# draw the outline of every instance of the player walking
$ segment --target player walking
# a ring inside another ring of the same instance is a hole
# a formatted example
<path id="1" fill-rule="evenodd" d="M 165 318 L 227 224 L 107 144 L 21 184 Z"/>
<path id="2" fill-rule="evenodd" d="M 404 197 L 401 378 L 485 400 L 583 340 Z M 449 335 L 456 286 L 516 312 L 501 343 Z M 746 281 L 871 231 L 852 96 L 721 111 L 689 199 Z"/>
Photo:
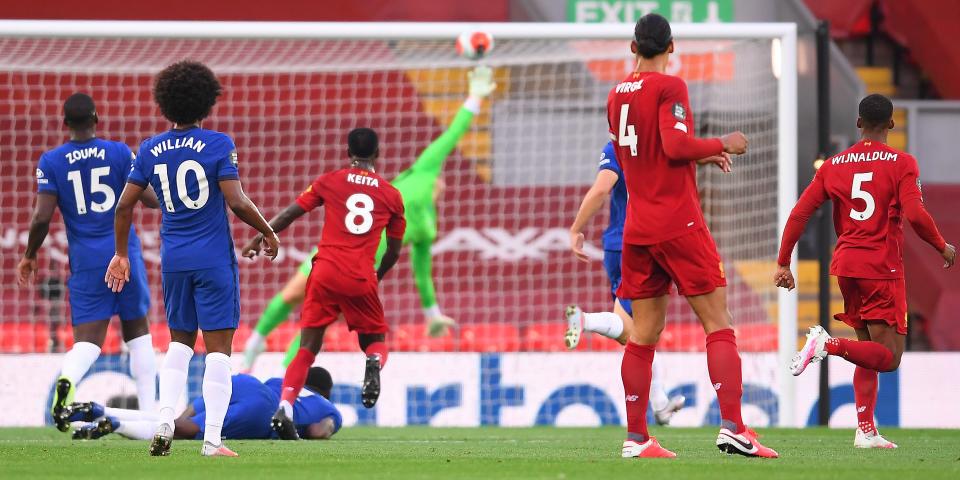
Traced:
<path id="1" fill-rule="evenodd" d="M 326 327 L 338 319 L 342 314 L 350 329 L 357 331 L 360 346 L 367 356 L 361 395 L 364 407 L 374 407 L 380 392 L 380 371 L 387 361 L 385 335 L 388 330 L 378 292 L 378 283 L 398 260 L 405 228 L 403 200 L 398 190 L 375 172 L 375 163 L 379 155 L 377 134 L 369 128 L 358 128 L 349 132 L 347 141 L 350 166 L 320 176 L 288 207 L 270 221 L 275 231 L 282 231 L 304 214 L 320 206 L 325 206 L 325 219 L 321 238 L 306 288 L 306 297 L 301 315 L 301 345 L 285 373 L 279 406 L 271 422 L 281 439 L 296 439 L 293 404 L 304 384 L 307 373 L 321 347 Z M 386 250 L 378 268 L 374 270 L 374 258 L 381 233 L 386 230 Z M 242 251 L 244 256 L 251 258 L 259 254 L 261 239 L 258 234 Z"/>
<path id="2" fill-rule="evenodd" d="M 587 263 L 590 259 L 583 250 L 584 240 L 583 229 L 602 207 L 606 198 L 610 199 L 609 222 L 602 239 L 604 251 L 603 262 L 611 287 L 611 292 L 614 303 L 612 311 L 607 312 L 585 313 L 576 305 L 569 305 L 564 312 L 568 327 L 564 338 L 567 349 L 575 349 L 581 340 L 583 331 L 589 331 L 614 340 L 625 346 L 630 334 L 632 310 L 629 300 L 617 299 L 616 292 L 621 282 L 621 259 L 623 228 L 626 213 L 627 193 L 622 170 L 616 158 L 613 142 L 608 142 L 602 151 L 595 182 L 585 195 L 570 230 L 570 246 L 577 258 Z M 651 404 L 656 422 L 661 425 L 668 424 L 673 414 L 684 407 L 686 397 L 679 395 L 669 398 L 660 380 L 661 373 L 655 360 L 652 367 Z"/>
<path id="3" fill-rule="evenodd" d="M 239 281 L 237 263 L 225 206 L 229 207 L 240 219 L 262 233 L 268 256 L 276 257 L 279 240 L 253 203 L 243 192 L 238 173 L 236 148 L 229 135 L 201 128 L 200 122 L 209 115 L 221 91 L 221 85 L 211 70 L 201 63 L 182 61 L 166 67 L 156 78 L 153 95 L 163 115 L 174 124 L 172 129 L 148 139 L 142 143 L 116 211 L 116 253 L 107 272 L 106 281 L 118 293 L 131 276 L 126 233 L 130 227 L 133 202 L 149 184 L 162 197 L 161 260 L 164 300 L 172 340 L 160 371 L 159 412 L 160 422 L 150 447 L 151 455 L 168 455 L 174 432 L 174 410 L 184 390 L 198 328 L 202 330 L 207 351 L 202 389 L 207 412 L 201 454 L 205 456 L 237 456 L 220 441 L 223 421 L 231 396 L 231 342 L 239 321 Z"/>
<path id="4" fill-rule="evenodd" d="M 468 130 L 473 118 L 479 114 L 483 99 L 490 95 L 496 88 L 490 67 L 480 66 L 470 72 L 468 97 L 446 130 L 429 145 L 409 168 L 401 172 L 392 182 L 403 198 L 406 218 L 408 224 L 403 241 L 404 245 L 410 244 L 412 271 L 428 327 L 431 336 L 443 336 L 455 321 L 442 313 L 437 300 L 432 273 L 432 263 L 431 248 L 437 237 L 437 213 L 436 203 L 442 184 L 439 178 L 445 161 Z M 266 348 L 266 337 L 287 318 L 292 309 L 302 302 L 312 262 L 311 258 L 302 263 L 280 292 L 272 298 L 246 343 L 244 353 L 244 370 L 250 370 L 259 354 Z M 299 349 L 299 335 L 291 344 L 283 364 L 287 366 Z M 382 238 L 375 260 L 378 265 L 386 249 L 386 240 Z"/>
<path id="5" fill-rule="evenodd" d="M 110 318 L 116 314 L 120 317 L 122 335 L 130 353 L 130 372 L 136 384 L 139 404 L 144 410 L 153 410 L 156 400 L 156 367 L 152 341 L 146 316 L 149 310 L 148 283 L 139 240 L 133 228 L 129 227 L 125 242 L 130 257 L 130 286 L 122 292 L 114 293 L 102 282 L 114 244 L 113 216 L 117 192 L 122 189 L 130 170 L 133 154 L 125 144 L 96 138 L 97 113 L 93 99 L 86 94 L 75 93 L 64 102 L 64 123 L 70 131 L 70 142 L 41 155 L 36 173 L 38 189 L 37 201 L 30 227 L 26 249 L 18 267 L 18 280 L 21 287 L 30 283 L 37 268 L 37 253 L 46 238 L 54 211 L 59 207 L 67 232 L 70 272 L 68 284 L 74 345 L 65 355 L 54 393 L 51 414 L 58 429 L 68 431 L 69 423 L 64 415 L 64 407 L 72 402 L 76 386 L 99 356 Z M 153 191 L 144 191 L 141 200 L 148 207 L 157 209 L 158 203 Z"/>
<path id="6" fill-rule="evenodd" d="M 793 209 L 784 230 L 775 279 L 776 286 L 793 289 L 796 285 L 790 267 L 793 250 L 812 214 L 828 199 L 833 201 L 833 219 L 838 238 L 830 271 L 837 278 L 844 301 L 844 312 L 834 317 L 856 329 L 857 341 L 830 337 L 821 326 L 811 326 L 805 344 L 795 357 L 790 367 L 792 375 L 800 375 L 810 363 L 820 361 L 828 355 L 839 356 L 856 365 L 853 382 L 858 421 L 854 444 L 858 448 L 897 448 L 880 435 L 873 421 L 878 389 L 878 373 L 897 370 L 903 353 L 907 328 L 907 308 L 902 255 L 903 231 L 902 218 L 906 218 L 920 237 L 941 253 L 947 269 L 955 263 L 955 247 L 945 242 L 932 218 L 924 207 L 920 188 L 918 163 L 913 156 L 886 145 L 888 131 L 894 127 L 892 102 L 882 95 L 872 94 L 860 101 L 857 127 L 861 129 L 861 141 L 823 163 Z"/>
<path id="7" fill-rule="evenodd" d="M 676 283 L 680 294 L 686 297 L 705 329 L 709 376 L 717 394 L 722 423 L 716 442 L 721 451 L 757 457 L 777 457 L 776 452 L 760 444 L 741 420 L 741 363 L 726 301 L 726 282 L 718 252 L 703 218 L 696 185 L 696 163 L 712 163 L 726 171 L 731 170 L 728 153 L 739 154 L 746 152 L 747 141 L 741 132 L 735 132 L 720 138 L 699 139 L 692 136 L 694 126 L 686 86 L 682 79 L 664 73 L 674 47 L 669 22 L 658 14 L 647 14 L 637 22 L 631 50 L 637 57 L 637 69 L 609 93 L 608 116 L 610 132 L 617 146 L 616 158 L 621 162 L 629 195 L 623 241 L 622 271 L 623 281 L 617 292 L 618 298 L 632 299 L 633 321 L 621 368 L 625 394 L 628 427 L 622 457 L 675 457 L 674 453 L 663 448 L 648 434 L 646 421 L 655 346 L 664 327 L 670 282 Z"/>

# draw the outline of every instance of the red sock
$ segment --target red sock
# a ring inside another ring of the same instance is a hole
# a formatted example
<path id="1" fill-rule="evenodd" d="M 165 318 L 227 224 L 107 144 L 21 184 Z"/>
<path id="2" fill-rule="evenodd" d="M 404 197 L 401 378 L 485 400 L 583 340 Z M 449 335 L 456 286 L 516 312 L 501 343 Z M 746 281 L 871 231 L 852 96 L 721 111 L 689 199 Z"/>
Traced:
<path id="1" fill-rule="evenodd" d="M 868 369 L 861 367 L 856 367 L 853 379 L 853 384 L 858 423 L 859 429 L 865 433 L 870 433 L 876 430 L 874 423 L 874 413 L 878 390 L 878 371 Z"/>
<path id="2" fill-rule="evenodd" d="M 733 431 L 738 434 L 745 430 L 741 416 L 742 379 L 741 360 L 739 355 L 734 330 L 729 328 L 713 332 L 706 336 L 706 346 L 709 377 L 716 391 L 721 415 L 721 426 Z"/>
<path id="3" fill-rule="evenodd" d="M 652 377 L 652 365 L 655 353 L 655 345 L 641 345 L 628 341 L 623 356 L 621 368 L 621 375 L 624 388 L 627 417 L 627 438 L 640 443 L 646 442 L 649 438 L 646 420 L 646 416 L 649 400 L 649 394 Z"/>
<path id="4" fill-rule="evenodd" d="M 382 371 L 387 361 L 388 353 L 387 345 L 383 342 L 375 342 L 368 345 L 364 352 L 367 356 L 378 355 L 380 356 L 380 367 Z"/>
<path id="5" fill-rule="evenodd" d="M 891 371 L 890 367 L 893 360 L 893 355 L 891 351 L 881 344 L 870 341 L 859 341 L 842 338 L 832 338 L 825 343 L 825 350 L 830 355 L 839 356 L 856 365 L 871 370 L 875 370 L 881 372 Z"/>
<path id="6" fill-rule="evenodd" d="M 281 399 L 286 401 L 293 405 L 297 398 L 305 383 L 308 372 L 315 359 L 315 354 L 306 349 L 301 348 L 296 355 L 287 368 L 283 380 L 281 395 Z"/>

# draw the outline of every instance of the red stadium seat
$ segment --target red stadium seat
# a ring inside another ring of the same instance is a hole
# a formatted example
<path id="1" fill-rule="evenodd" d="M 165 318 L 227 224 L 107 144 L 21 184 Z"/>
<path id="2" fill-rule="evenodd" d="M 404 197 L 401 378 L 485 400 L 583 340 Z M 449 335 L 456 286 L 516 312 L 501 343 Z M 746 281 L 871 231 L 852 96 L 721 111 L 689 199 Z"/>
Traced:
<path id="1" fill-rule="evenodd" d="M 777 351 L 778 343 L 778 328 L 776 324 L 768 323 L 753 323 L 755 324 L 737 325 L 735 328 L 739 350 L 743 352 L 766 352 Z"/>
<path id="2" fill-rule="evenodd" d="M 111 321 L 108 327 L 106 335 L 101 350 L 101 355 L 115 355 L 120 353 L 123 341 L 121 332 L 119 327 L 115 321 Z M 74 344 L 73 327 L 69 323 L 58 326 L 56 334 L 64 352 L 70 350 Z"/>
<path id="3" fill-rule="evenodd" d="M 44 322 L 4 322 L 0 324 L 0 353 L 40 353 L 47 352 L 49 347 L 49 336 L 50 336 L 48 324 Z"/>
<path id="4" fill-rule="evenodd" d="M 171 338 L 169 330 L 166 323 L 162 322 L 163 323 L 154 323 L 150 325 L 150 331 L 152 336 L 152 340 L 155 351 L 166 352 L 168 349 Z"/>
<path id="5" fill-rule="evenodd" d="M 251 333 L 251 329 L 250 326 L 241 323 L 238 327 L 234 334 L 232 345 L 232 350 L 235 352 L 240 352 L 244 350 L 245 344 Z"/>
<path id="6" fill-rule="evenodd" d="M 267 337 L 267 350 L 273 352 L 285 352 L 287 349 L 291 340 L 299 333 L 299 330 L 296 323 L 287 321 L 281 324 Z"/>
<path id="7" fill-rule="evenodd" d="M 520 345 L 518 328 L 512 324 L 502 323 L 481 323 L 461 326 L 460 345 L 460 351 L 485 352 L 510 352 L 519 350 Z"/>
<path id="8" fill-rule="evenodd" d="M 657 350 L 666 351 L 695 352 L 705 351 L 705 336 L 702 326 L 698 323 L 673 323 L 667 322 L 666 328 L 661 335 Z"/>
<path id="9" fill-rule="evenodd" d="M 581 338 L 581 345 L 587 344 L 590 351 L 607 352 L 622 352 L 624 347 L 618 341 L 590 332 L 584 332 L 585 339 Z"/>
<path id="10" fill-rule="evenodd" d="M 553 322 L 549 323 L 540 323 L 524 326 L 522 329 L 521 342 L 521 351 L 544 352 L 560 352 L 567 351 L 564 341 L 564 334 L 566 330 L 566 325 L 560 322 Z M 586 343 L 582 339 L 575 351 L 586 351 L 587 347 Z M 585 336 L 590 334 L 585 332 Z"/>
<path id="11" fill-rule="evenodd" d="M 397 327 L 390 332 L 387 337 L 388 344 L 392 351 L 415 352 L 449 352 L 455 350 L 456 339 L 450 334 L 440 338 L 433 338 L 426 334 L 426 326 L 422 324 L 406 324 Z"/>
<path id="12" fill-rule="evenodd" d="M 324 337 L 322 351 L 327 352 L 352 352 L 359 351 L 359 347 L 356 333 L 349 331 L 345 321 L 337 321 L 327 327 Z"/>

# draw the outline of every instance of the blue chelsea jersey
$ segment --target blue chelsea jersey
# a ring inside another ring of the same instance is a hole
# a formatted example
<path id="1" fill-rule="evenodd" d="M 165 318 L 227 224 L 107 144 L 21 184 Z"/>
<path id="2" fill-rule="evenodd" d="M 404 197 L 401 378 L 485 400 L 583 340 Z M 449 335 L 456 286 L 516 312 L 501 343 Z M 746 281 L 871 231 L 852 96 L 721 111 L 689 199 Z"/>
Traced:
<path id="1" fill-rule="evenodd" d="M 299 434 L 305 436 L 307 427 L 311 424 L 318 423 L 328 417 L 334 421 L 334 433 L 342 427 L 342 416 L 338 409 L 329 400 L 305 387 L 304 387 L 293 406 L 294 413 L 293 418 Z M 263 383 L 280 398 L 283 380 L 282 378 L 271 378 Z"/>
<path id="2" fill-rule="evenodd" d="M 218 132 L 195 127 L 188 129 L 165 132 L 143 141 L 127 181 L 142 186 L 150 184 L 159 197 L 162 216 L 161 231 L 161 265 L 164 272 L 200 270 L 237 263 L 224 198 L 219 186 L 219 181 L 239 179 L 235 146 L 228 135 Z"/>
<path id="3" fill-rule="evenodd" d="M 127 179 L 133 156 L 131 150 L 123 143 L 94 138 L 86 141 L 71 141 L 42 155 L 36 171 L 37 189 L 39 193 L 56 195 L 58 204 L 66 228 L 71 272 L 106 268 L 115 251 L 114 223 L 115 207 Z M 140 255 L 140 242 L 132 226 L 128 246 L 131 257 Z"/>
<path id="4" fill-rule="evenodd" d="M 615 156 L 613 141 L 607 143 L 601 154 L 598 170 L 609 170 L 617 175 L 618 179 L 610 194 L 609 223 L 603 234 L 602 241 L 604 250 L 613 251 L 622 251 L 623 228 L 625 222 L 627 199 L 627 192 L 623 172 Z"/>

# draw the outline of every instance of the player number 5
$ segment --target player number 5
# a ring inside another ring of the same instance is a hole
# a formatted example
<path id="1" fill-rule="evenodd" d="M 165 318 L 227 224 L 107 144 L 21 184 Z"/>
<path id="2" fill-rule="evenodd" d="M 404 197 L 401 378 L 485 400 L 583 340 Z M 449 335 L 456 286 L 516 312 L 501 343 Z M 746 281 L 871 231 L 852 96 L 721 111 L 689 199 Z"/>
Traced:
<path id="1" fill-rule="evenodd" d="M 619 146 L 629 146 L 630 148 L 631 155 L 636 156 L 638 155 L 638 148 L 637 150 L 638 140 L 634 125 L 628 125 L 627 123 L 629 107 L 629 104 L 624 104 L 621 106 L 619 126 L 618 141 Z"/>
<path id="2" fill-rule="evenodd" d="M 372 198 L 369 195 L 361 193 L 352 194 L 344 203 L 349 211 L 345 218 L 345 225 L 348 231 L 353 234 L 358 235 L 364 234 L 370 231 L 373 225 L 373 219 L 372 212 L 374 205 Z M 356 223 L 359 217 L 360 223 Z"/>
<path id="3" fill-rule="evenodd" d="M 867 172 L 865 173 L 858 173 L 854 174 L 851 193 L 851 199 L 862 199 L 866 205 L 863 211 L 851 209 L 849 216 L 855 220 L 864 221 L 870 218 L 875 213 L 875 201 L 872 195 L 868 192 L 862 189 L 862 184 L 872 180 L 873 172 Z"/>

